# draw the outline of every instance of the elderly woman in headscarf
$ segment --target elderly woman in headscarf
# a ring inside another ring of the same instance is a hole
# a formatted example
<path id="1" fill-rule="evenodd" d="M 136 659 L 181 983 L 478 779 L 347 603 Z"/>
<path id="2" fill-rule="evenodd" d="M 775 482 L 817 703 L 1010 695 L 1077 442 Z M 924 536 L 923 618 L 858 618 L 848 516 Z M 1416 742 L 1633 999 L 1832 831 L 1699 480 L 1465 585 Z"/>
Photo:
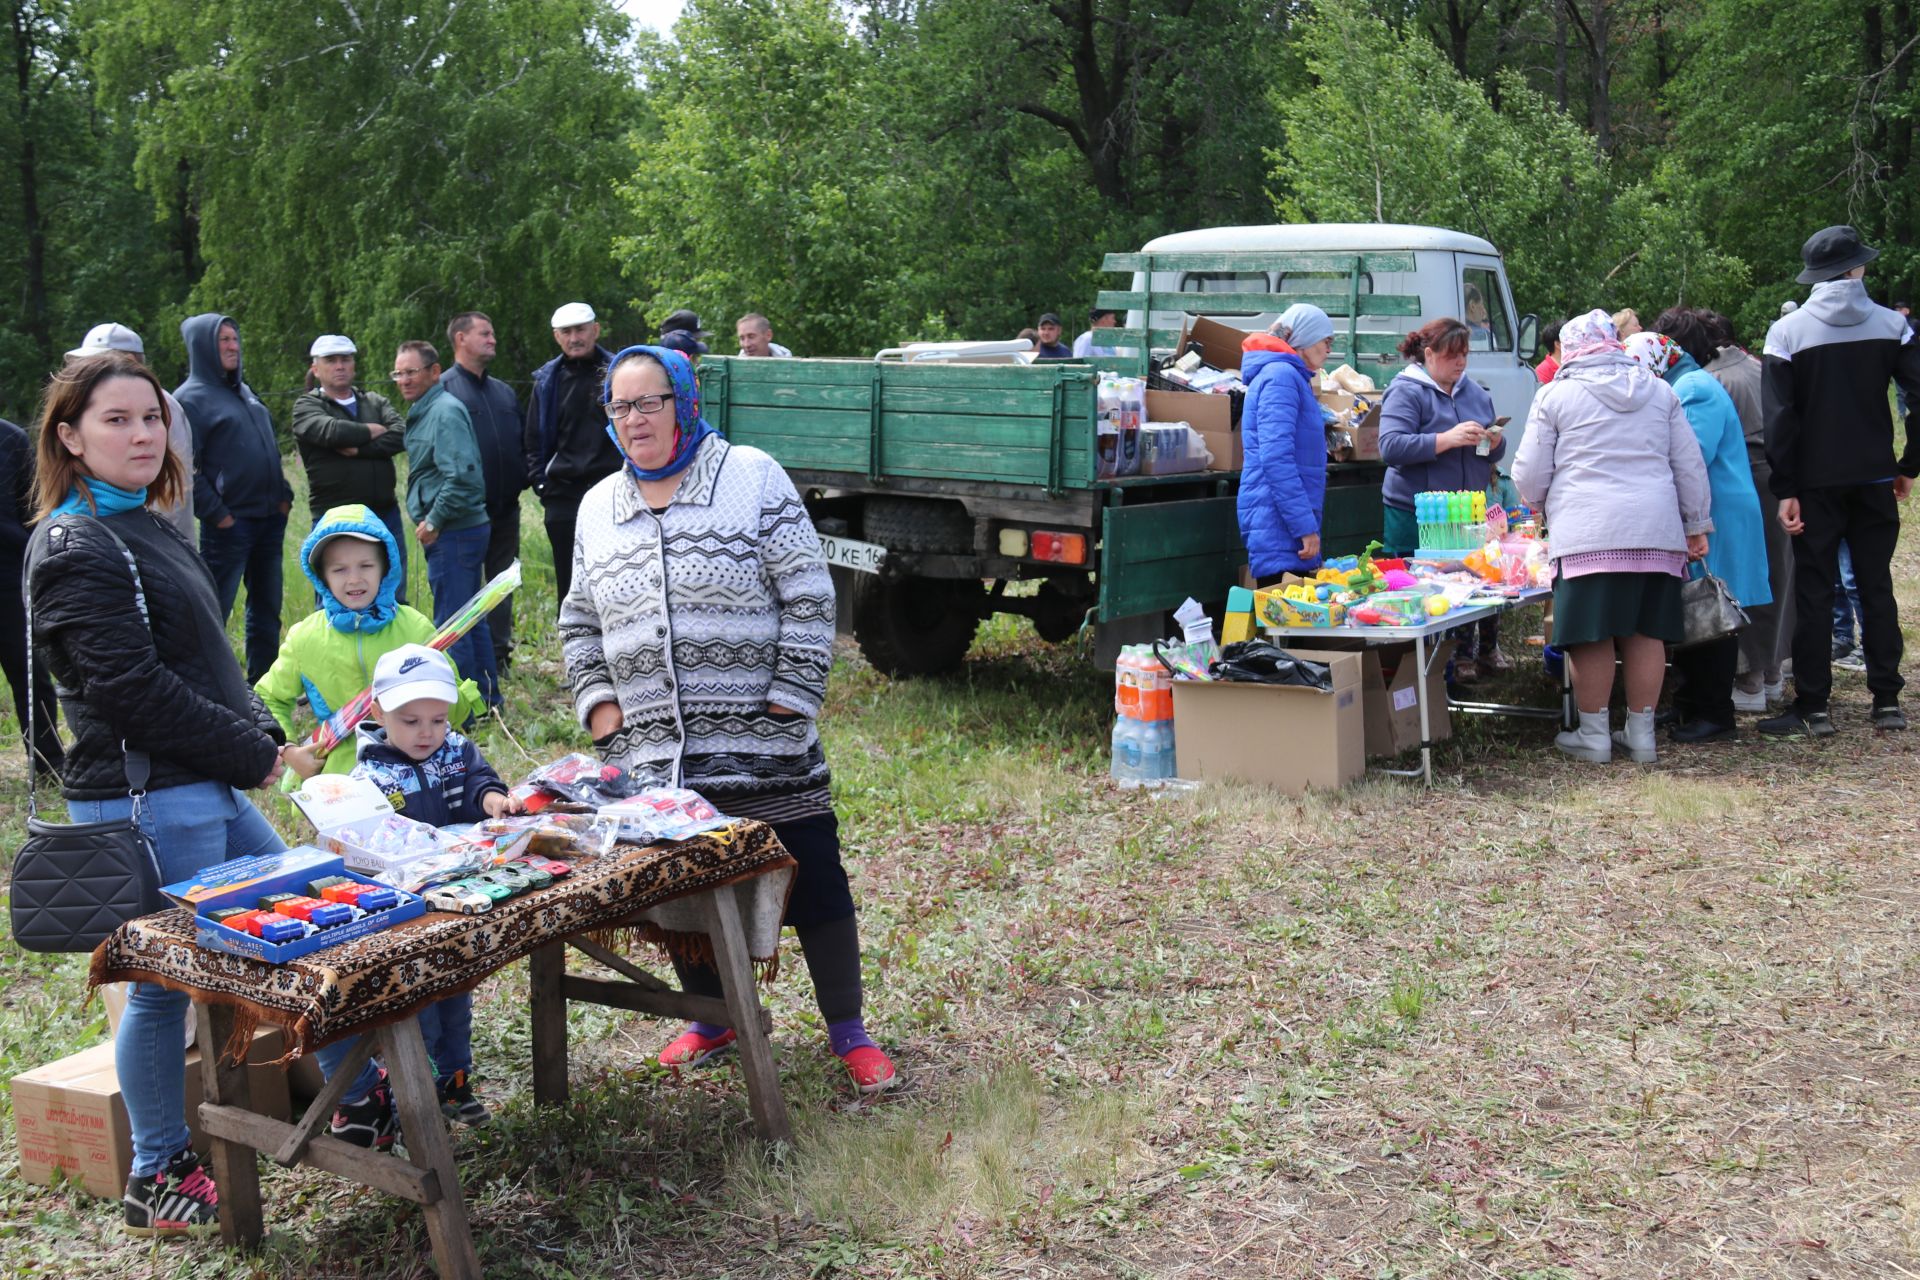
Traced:
<path id="1" fill-rule="evenodd" d="M 1242 413 L 1243 466 L 1238 502 L 1240 528 L 1256 583 L 1267 587 L 1286 573 L 1312 572 L 1323 562 L 1320 533 L 1326 482 L 1325 416 L 1314 394 L 1312 380 L 1332 353 L 1333 324 L 1325 311 L 1310 304 L 1295 304 L 1285 311 L 1266 334 L 1252 334 L 1244 341 L 1241 375 L 1248 387 Z"/>
<path id="2" fill-rule="evenodd" d="M 1558 749 L 1579 760 L 1605 764 L 1618 745 L 1637 763 L 1655 760 L 1654 708 L 1664 676 L 1666 645 L 1684 637 L 1680 586 L 1689 561 L 1705 558 L 1713 525 L 1707 473 L 1699 445 L 1675 391 L 1627 356 L 1609 315 L 1597 309 L 1566 322 L 1560 334 L 1564 361 L 1555 379 L 1537 392 L 1511 475 L 1524 501 L 1545 511 L 1555 565 L 1554 640 L 1569 656 L 1580 723 L 1555 739 Z M 1608 714 L 1616 653 L 1624 666 L 1627 708 L 1624 730 L 1608 735 Z"/>
<path id="3" fill-rule="evenodd" d="M 1726 389 L 1702 368 L 1696 357 L 1665 333 L 1643 332 L 1625 340 L 1627 356 L 1675 389 L 1706 465 L 1715 535 L 1703 569 L 1724 581 L 1738 603 L 1749 609 L 1772 602 L 1761 510 L 1738 412 Z M 1736 634 L 1675 651 L 1673 667 L 1682 680 L 1673 697 L 1678 721 L 1670 734 L 1677 743 L 1717 742 L 1737 736 L 1733 691 L 1740 645 Z M 1702 325 L 1677 325 L 1711 359 Z"/>
<path id="4" fill-rule="evenodd" d="M 632 346 L 612 359 L 602 391 L 609 427 L 626 465 L 590 489 L 579 508 L 572 587 L 560 607 L 559 628 L 577 714 L 603 759 L 628 769 L 643 785 L 692 787 L 727 814 L 767 821 L 798 865 L 784 921 L 795 928 L 832 1047 L 862 1093 L 892 1086 L 896 1068 L 863 1028 L 860 945 L 816 721 L 825 698 L 834 630 L 834 594 L 813 524 L 787 473 L 765 452 L 725 441 L 700 415 L 697 384 L 685 354 L 660 346 Z M 659 1054 L 663 1066 L 694 1066 L 734 1044 L 734 1028 L 696 1022 Z M 722 989 L 714 968 L 674 959 L 684 990 L 717 997 Z"/>

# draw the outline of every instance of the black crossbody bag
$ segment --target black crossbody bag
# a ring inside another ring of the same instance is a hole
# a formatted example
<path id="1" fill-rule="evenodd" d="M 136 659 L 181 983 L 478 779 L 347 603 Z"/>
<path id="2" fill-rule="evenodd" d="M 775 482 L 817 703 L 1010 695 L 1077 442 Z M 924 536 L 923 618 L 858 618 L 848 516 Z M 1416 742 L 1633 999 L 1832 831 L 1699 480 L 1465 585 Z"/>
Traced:
<path id="1" fill-rule="evenodd" d="M 128 818 L 86 823 L 58 823 L 40 818 L 30 783 L 28 835 L 14 862 L 9 893 L 13 938 L 26 950 L 51 953 L 90 952 L 124 922 L 163 909 L 157 852 L 140 824 L 151 767 L 148 754 L 121 745 L 132 811 Z M 151 621 L 136 559 L 118 534 L 101 522 L 126 559 L 133 576 L 137 609 L 151 634 Z M 33 725 L 33 638 L 31 591 L 27 593 L 28 649 L 28 726 Z"/>

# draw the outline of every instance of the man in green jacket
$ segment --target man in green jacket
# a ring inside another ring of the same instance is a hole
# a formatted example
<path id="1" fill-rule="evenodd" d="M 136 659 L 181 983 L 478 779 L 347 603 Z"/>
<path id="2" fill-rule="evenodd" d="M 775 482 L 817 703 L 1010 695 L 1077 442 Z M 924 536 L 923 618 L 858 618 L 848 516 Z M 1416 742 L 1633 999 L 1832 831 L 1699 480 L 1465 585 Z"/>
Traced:
<path id="1" fill-rule="evenodd" d="M 404 439 L 410 462 L 406 504 L 425 555 L 435 623 L 442 624 L 484 586 L 484 563 L 490 535 L 479 451 L 467 408 L 440 385 L 441 367 L 434 345 L 417 339 L 399 345 L 392 378 L 409 407 Z M 447 651 L 459 670 L 473 677 L 489 707 L 500 705 L 495 657 L 489 627 L 477 626 Z"/>
<path id="2" fill-rule="evenodd" d="M 331 333 L 317 338 L 310 348 L 310 387 L 293 402 L 292 429 L 308 479 L 310 515 L 317 526 L 324 513 L 336 507 L 357 504 L 367 506 L 385 523 L 402 549 L 397 601 L 407 603 L 404 526 L 396 496 L 396 471 L 393 459 L 404 450 L 404 422 L 387 398 L 355 386 L 357 347 L 348 337 Z"/>

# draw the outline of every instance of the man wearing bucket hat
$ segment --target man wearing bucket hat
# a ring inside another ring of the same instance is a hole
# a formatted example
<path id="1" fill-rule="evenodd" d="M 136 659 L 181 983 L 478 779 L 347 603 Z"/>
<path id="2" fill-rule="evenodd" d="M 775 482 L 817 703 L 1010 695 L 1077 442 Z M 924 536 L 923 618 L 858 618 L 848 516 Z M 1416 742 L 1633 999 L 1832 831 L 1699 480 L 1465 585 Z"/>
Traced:
<path id="1" fill-rule="evenodd" d="M 347 336 L 325 333 L 310 345 L 309 388 L 293 402 L 292 431 L 308 478 L 310 514 L 316 526 L 327 511 L 343 506 L 364 505 L 387 526 L 400 548 L 397 601 L 407 604 L 404 526 L 396 497 L 397 477 L 394 458 L 404 451 L 404 421 L 388 399 L 356 385 L 357 347 Z"/>
<path id="2" fill-rule="evenodd" d="M 584 302 L 571 302 L 555 310 L 550 323 L 561 354 L 535 370 L 523 431 L 529 483 L 540 497 L 551 547 L 557 590 L 555 611 L 571 585 L 575 527 L 581 499 L 594 484 L 620 468 L 620 454 L 606 433 L 607 420 L 601 405 L 601 383 L 613 353 L 598 343 L 601 329 L 593 308 Z"/>
<path id="3" fill-rule="evenodd" d="M 138 333 L 123 324 L 107 322 L 96 325 L 87 332 L 80 345 L 65 354 L 68 362 L 112 351 L 130 354 L 144 363 L 144 344 Z M 167 409 L 169 446 L 181 460 L 189 476 L 193 471 L 193 442 L 191 425 L 184 409 L 171 393 L 162 389 L 162 395 Z M 198 536 L 194 518 L 192 496 L 190 492 L 182 495 L 178 505 L 162 514 L 193 544 L 197 545 Z"/>
<path id="4" fill-rule="evenodd" d="M 1815 233 L 1802 248 L 1804 268 L 1797 282 L 1813 286 L 1806 303 L 1772 324 L 1765 341 L 1762 392 L 1766 447 L 1779 523 L 1792 536 L 1796 616 L 1793 640 L 1794 703 L 1784 714 L 1758 723 L 1762 734 L 1827 737 L 1836 731 L 1829 714 L 1832 657 L 1829 632 L 1841 542 L 1848 544 L 1859 592 L 1872 726 L 1883 731 L 1907 728 L 1900 706 L 1902 641 L 1890 568 L 1900 526 L 1896 502 L 1906 498 L 1920 469 L 1920 437 L 1909 436 L 1904 453 L 1896 459 L 1886 391 L 1894 381 L 1911 396 L 1920 395 L 1920 347 L 1906 318 L 1871 301 L 1862 282 L 1867 267 L 1878 255 L 1851 226 L 1832 226 Z"/>

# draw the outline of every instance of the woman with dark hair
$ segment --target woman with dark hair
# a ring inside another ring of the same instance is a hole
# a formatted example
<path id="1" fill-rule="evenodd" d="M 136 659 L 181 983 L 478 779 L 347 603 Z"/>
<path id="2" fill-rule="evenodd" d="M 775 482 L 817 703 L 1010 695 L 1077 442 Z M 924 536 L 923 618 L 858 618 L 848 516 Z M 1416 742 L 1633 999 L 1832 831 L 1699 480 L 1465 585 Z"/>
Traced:
<path id="1" fill-rule="evenodd" d="M 1793 610 L 1791 586 L 1792 541 L 1777 520 L 1763 519 L 1771 603 L 1748 609 L 1751 624 L 1739 633 L 1740 658 L 1745 669 L 1736 676 L 1733 700 L 1736 712 L 1764 713 L 1784 698 L 1783 666 L 1791 644 Z M 1704 330 L 1703 348 L 1713 353 L 1702 365 L 1726 390 L 1740 418 L 1749 467 L 1764 516 L 1772 471 L 1765 456 L 1761 361 L 1740 346 L 1731 321 L 1721 313 L 1701 309 L 1693 314 Z M 1664 333 L 1670 313 L 1664 313 L 1655 324 Z"/>
<path id="2" fill-rule="evenodd" d="M 1705 327 L 1691 311 L 1673 317 L 1674 326 L 1686 339 L 1686 346 L 1663 332 L 1642 332 L 1625 341 L 1627 356 L 1674 387 L 1707 467 L 1715 536 L 1703 567 L 1723 580 L 1736 600 L 1746 609 L 1771 603 L 1760 501 L 1753 484 L 1739 416 L 1727 391 L 1701 367 L 1689 347 L 1708 353 Z M 1729 739 L 1737 734 L 1732 696 L 1739 651 L 1738 635 L 1676 650 L 1672 663 L 1683 680 L 1672 699 L 1679 721 L 1671 732 L 1675 742 L 1705 743 Z"/>
<path id="3" fill-rule="evenodd" d="M 35 659 L 54 675 L 73 740 L 61 780 L 71 819 L 85 823 L 136 816 L 157 853 L 161 883 L 176 882 L 223 861 L 282 850 L 285 845 L 241 791 L 269 786 L 281 775 L 281 731 L 249 688 L 229 645 L 213 577 L 179 530 L 154 510 L 170 510 L 190 481 L 168 442 L 168 408 L 153 373 L 123 354 L 78 359 L 53 376 L 38 424 L 38 525 L 26 556 Z M 201 1235 L 217 1229 L 217 1190 L 192 1149 L 183 1108 L 186 994 L 136 982 L 115 1036 L 115 1062 L 132 1131 L 133 1162 L 123 1201 L 125 1227 L 134 1235 Z M 143 756 L 151 773 L 137 804 L 131 776 Z"/>
<path id="4" fill-rule="evenodd" d="M 1411 555 L 1419 546 L 1414 496 L 1429 491 L 1486 491 L 1494 476 L 1494 463 L 1506 453 L 1503 433 L 1492 425 L 1495 410 L 1487 390 L 1466 375 L 1471 330 L 1461 320 L 1439 317 L 1408 334 L 1398 349 L 1409 363 L 1390 384 L 1381 407 L 1379 446 L 1387 470 L 1383 482 L 1383 546 L 1389 556 Z M 1511 664 L 1498 653 L 1498 618 L 1491 618 L 1468 630 L 1452 675 L 1456 684 L 1474 683 L 1483 668 L 1506 671 Z"/>
<path id="5" fill-rule="evenodd" d="M 760 449 L 730 444 L 700 417 L 698 388 L 687 356 L 662 346 L 632 346 L 612 359 L 602 388 L 609 429 L 626 465 L 591 488 L 579 508 L 571 589 L 561 604 L 558 625 L 577 714 L 603 759 L 627 769 L 644 785 L 693 787 L 725 813 L 767 821 L 798 865 L 784 921 L 795 928 L 833 1050 L 863 1094 L 888 1089 L 896 1080 L 895 1066 L 866 1033 L 855 907 L 843 863 L 827 765 L 816 729 L 832 660 L 834 593 L 815 530 L 788 475 Z M 732 1027 L 695 1022 L 659 1054 L 661 1065 L 696 1065 L 734 1044 Z M 703 996 L 722 994 L 716 969 L 675 957 L 683 989 Z"/>

